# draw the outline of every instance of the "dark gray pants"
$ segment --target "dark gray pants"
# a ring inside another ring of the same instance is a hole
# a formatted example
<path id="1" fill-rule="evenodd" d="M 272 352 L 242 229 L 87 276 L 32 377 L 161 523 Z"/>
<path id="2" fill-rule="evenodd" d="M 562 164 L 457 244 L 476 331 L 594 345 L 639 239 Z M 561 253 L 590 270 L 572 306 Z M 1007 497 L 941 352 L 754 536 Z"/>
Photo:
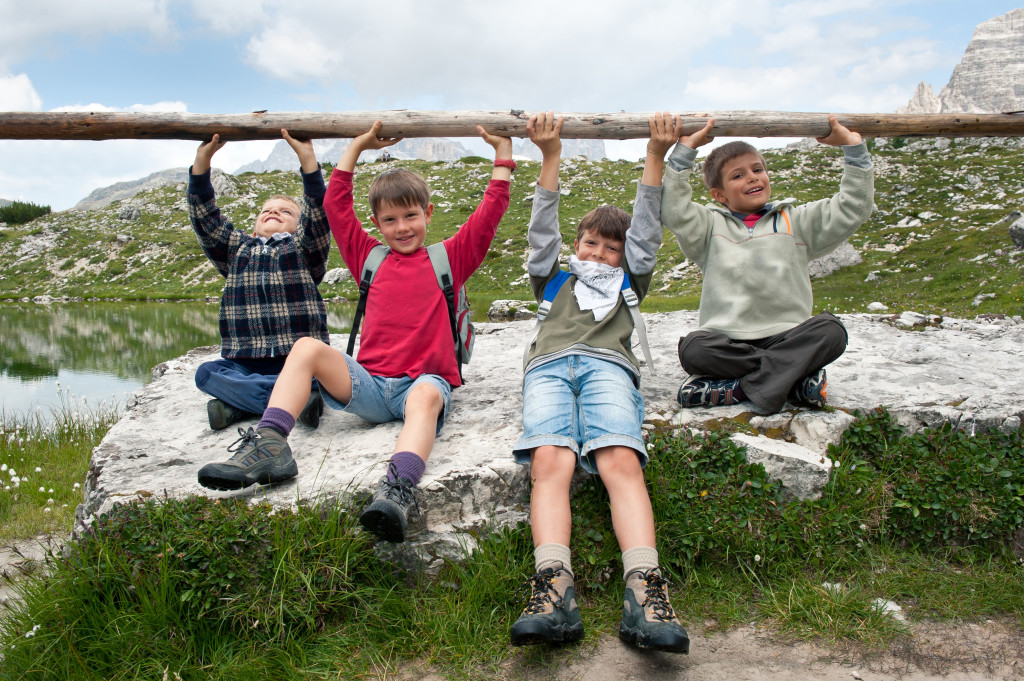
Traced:
<path id="1" fill-rule="evenodd" d="M 743 392 L 759 408 L 768 412 L 777 412 L 785 403 L 788 395 L 797 382 L 837 359 L 845 350 L 848 339 L 846 329 L 838 318 L 831 313 L 823 312 L 787 331 L 767 338 L 752 340 L 734 340 L 725 335 L 706 331 L 695 331 L 680 339 L 678 353 L 682 367 L 690 374 L 698 374 L 721 378 L 738 378 Z"/>

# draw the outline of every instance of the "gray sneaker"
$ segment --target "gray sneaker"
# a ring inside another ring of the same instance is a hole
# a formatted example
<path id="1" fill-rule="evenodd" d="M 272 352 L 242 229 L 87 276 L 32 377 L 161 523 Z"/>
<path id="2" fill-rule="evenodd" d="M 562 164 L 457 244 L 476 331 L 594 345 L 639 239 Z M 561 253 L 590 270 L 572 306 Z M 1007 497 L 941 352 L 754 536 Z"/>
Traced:
<path id="1" fill-rule="evenodd" d="M 733 394 L 739 384 L 739 379 L 724 379 L 698 375 L 691 375 L 681 386 L 677 394 L 677 400 L 683 408 L 723 406 L 731 405 L 737 402 Z"/>
<path id="2" fill-rule="evenodd" d="M 518 646 L 540 643 L 567 643 L 576 641 L 582 638 L 584 632 L 575 595 L 574 576 L 558 562 L 558 567 L 548 567 L 533 575 L 530 580 L 532 593 L 522 614 L 512 626 L 510 633 L 511 644 Z"/>
<path id="3" fill-rule="evenodd" d="M 822 409 L 826 405 L 827 395 L 827 374 L 824 367 L 814 373 L 802 379 L 795 385 L 790 395 L 791 398 L 799 402 L 805 403 Z"/>
<path id="4" fill-rule="evenodd" d="M 219 399 L 215 398 L 207 401 L 207 410 L 209 423 L 211 430 L 221 430 L 239 421 L 251 418 L 257 418 L 259 415 L 235 407 Z"/>
<path id="5" fill-rule="evenodd" d="M 642 649 L 650 649 L 687 654 L 689 650 L 689 641 L 687 633 L 676 617 L 669 601 L 667 589 L 669 583 L 662 577 L 660 567 L 644 571 L 635 569 L 627 575 L 623 607 L 623 614 L 619 632 L 620 639 Z"/>
<path id="6" fill-rule="evenodd" d="M 256 430 L 250 427 L 247 431 L 238 427 L 238 432 L 241 437 L 228 447 L 228 452 L 234 452 L 230 459 L 222 463 L 208 464 L 201 468 L 198 474 L 198 483 L 207 488 L 217 490 L 237 490 L 256 484 L 269 484 L 291 479 L 297 475 L 297 465 L 293 458 L 287 439 L 271 428 L 260 428 Z"/>
<path id="7" fill-rule="evenodd" d="M 324 402 L 320 390 L 316 389 L 311 391 L 307 403 L 298 416 L 297 422 L 313 429 L 318 428 L 324 409 Z"/>
<path id="8" fill-rule="evenodd" d="M 370 502 L 361 514 L 359 520 L 364 529 L 389 542 L 404 542 L 408 525 L 408 514 L 414 506 L 418 509 L 415 486 L 409 478 L 395 476 L 395 481 L 385 475 L 379 483 Z M 395 470 L 394 463 L 389 463 L 389 473 L 394 474 Z"/>

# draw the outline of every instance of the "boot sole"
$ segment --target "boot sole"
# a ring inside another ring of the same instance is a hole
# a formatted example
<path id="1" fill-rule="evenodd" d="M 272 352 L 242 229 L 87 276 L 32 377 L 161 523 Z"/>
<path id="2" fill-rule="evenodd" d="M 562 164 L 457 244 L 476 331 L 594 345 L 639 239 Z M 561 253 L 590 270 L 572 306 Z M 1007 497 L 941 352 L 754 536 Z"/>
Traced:
<path id="1" fill-rule="evenodd" d="M 520 646 L 547 643 L 547 644 L 572 643 L 581 639 L 585 631 L 581 622 L 571 625 L 566 624 L 554 627 L 543 626 L 541 622 L 531 627 L 521 627 L 526 630 L 517 631 L 513 630 L 510 635 L 511 645 Z"/>
<path id="2" fill-rule="evenodd" d="M 621 640 L 640 649 L 689 654 L 689 639 L 685 634 L 678 636 L 654 637 L 646 635 L 637 628 L 629 627 L 620 624 L 619 636 Z"/>
<path id="3" fill-rule="evenodd" d="M 378 502 L 374 502 L 364 510 L 360 516 L 359 521 L 363 528 L 381 539 L 394 543 L 400 543 L 405 540 L 406 525 L 394 516 L 401 513 L 400 509 L 392 508 Z"/>

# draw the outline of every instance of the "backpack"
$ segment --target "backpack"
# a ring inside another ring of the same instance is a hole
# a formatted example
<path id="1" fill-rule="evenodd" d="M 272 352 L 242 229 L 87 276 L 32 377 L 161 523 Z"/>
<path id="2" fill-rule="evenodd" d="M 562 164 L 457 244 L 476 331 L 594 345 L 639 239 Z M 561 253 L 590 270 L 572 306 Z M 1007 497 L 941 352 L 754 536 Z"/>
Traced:
<path id="1" fill-rule="evenodd" d="M 433 268 L 438 285 L 445 297 L 455 350 L 460 379 L 462 379 L 462 364 L 469 362 L 475 341 L 475 330 L 472 323 L 470 306 L 464 285 L 455 293 L 451 268 L 443 243 L 436 243 L 427 247 L 427 253 Z M 386 245 L 379 244 L 371 250 L 364 263 L 359 286 L 359 299 L 353 321 L 346 353 L 351 356 L 364 312 L 369 289 L 377 270 L 390 250 Z"/>
<path id="2" fill-rule="evenodd" d="M 639 301 L 638 297 L 631 287 L 628 273 L 624 272 L 621 288 L 621 293 L 634 322 L 634 327 L 637 332 L 646 363 L 653 374 L 653 361 L 650 351 L 644 322 L 639 312 Z M 537 322 L 534 333 L 526 347 L 524 354 L 524 363 L 529 351 L 539 334 L 540 328 L 547 316 L 554 300 L 562 286 L 572 274 L 563 270 L 559 270 L 555 275 L 545 286 L 543 297 L 536 314 Z"/>

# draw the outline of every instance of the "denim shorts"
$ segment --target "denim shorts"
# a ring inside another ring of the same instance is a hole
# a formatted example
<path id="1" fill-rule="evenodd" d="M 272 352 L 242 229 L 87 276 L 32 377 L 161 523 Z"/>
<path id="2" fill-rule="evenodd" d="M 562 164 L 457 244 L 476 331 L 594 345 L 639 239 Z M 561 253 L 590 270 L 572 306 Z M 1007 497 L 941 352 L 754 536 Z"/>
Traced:
<path id="1" fill-rule="evenodd" d="M 642 467 L 646 465 L 648 458 L 643 442 L 641 426 L 644 416 L 644 401 L 634 384 L 632 376 L 623 368 L 609 361 L 581 355 L 571 355 L 535 367 L 525 375 L 523 393 L 523 435 L 514 447 L 514 458 L 519 463 L 530 463 L 532 449 L 546 444 L 570 448 L 576 454 L 579 465 L 592 474 L 598 472 L 591 452 L 604 447 L 621 445 L 635 449 Z"/>
<path id="2" fill-rule="evenodd" d="M 438 418 L 435 434 L 440 434 L 451 400 L 451 385 L 438 375 L 424 374 L 414 379 L 407 376 L 393 378 L 373 376 L 352 357 L 340 352 L 346 361 L 352 384 L 352 396 L 347 405 L 332 397 L 321 385 L 321 392 L 326 404 L 332 408 L 356 415 L 371 423 L 377 424 L 397 420 L 405 420 L 405 403 L 410 389 L 422 383 L 427 383 L 436 387 L 443 398 L 444 406 Z"/>

